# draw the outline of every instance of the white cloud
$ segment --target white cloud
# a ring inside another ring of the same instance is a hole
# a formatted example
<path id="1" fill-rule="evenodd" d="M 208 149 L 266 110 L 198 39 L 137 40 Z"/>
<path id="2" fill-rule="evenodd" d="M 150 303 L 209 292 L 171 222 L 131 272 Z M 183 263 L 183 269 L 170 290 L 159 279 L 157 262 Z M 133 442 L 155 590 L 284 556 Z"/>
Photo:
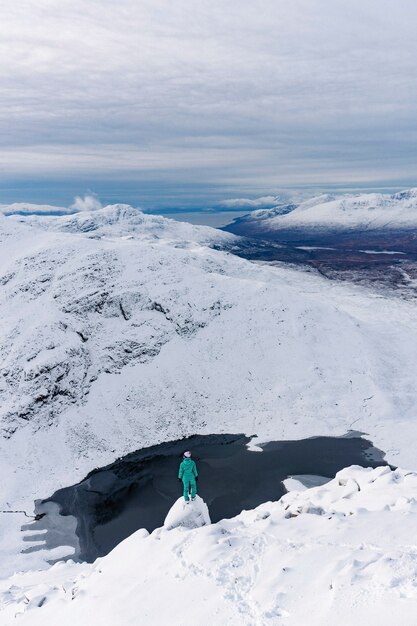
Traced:
<path id="1" fill-rule="evenodd" d="M 85 195 L 84 197 L 76 196 L 73 203 L 70 208 L 72 210 L 77 212 L 90 211 L 95 211 L 101 209 L 102 205 L 98 199 L 98 198 L 93 195 Z"/>
<path id="2" fill-rule="evenodd" d="M 231 209 L 246 208 L 271 208 L 275 206 L 280 201 L 278 196 L 263 196 L 258 198 L 253 199 L 245 198 L 236 198 L 219 201 L 217 206 Z"/>
<path id="3" fill-rule="evenodd" d="M 69 208 L 51 205 L 45 205 L 29 203 L 13 203 L 11 204 L 4 204 L 0 205 L 0 213 L 5 215 L 22 214 L 20 215 L 39 214 L 66 214 L 74 212 Z"/>
<path id="4" fill-rule="evenodd" d="M 4 204 L 0 205 L 0 213 L 7 215 L 20 214 L 26 215 L 35 214 L 39 215 L 44 214 L 71 214 L 76 212 L 93 211 L 101 209 L 102 205 L 96 196 L 92 194 L 89 194 L 82 197 L 80 196 L 76 196 L 72 205 L 68 207 L 30 203 L 20 203 Z"/>

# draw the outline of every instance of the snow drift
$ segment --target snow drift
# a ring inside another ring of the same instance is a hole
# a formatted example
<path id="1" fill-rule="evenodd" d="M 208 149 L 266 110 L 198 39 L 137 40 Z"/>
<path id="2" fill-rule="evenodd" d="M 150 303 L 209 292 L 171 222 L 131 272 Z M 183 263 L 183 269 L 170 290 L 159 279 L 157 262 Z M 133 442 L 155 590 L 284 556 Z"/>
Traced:
<path id="1" fill-rule="evenodd" d="M 164 528 L 168 530 L 181 527 L 189 529 L 196 528 L 210 524 L 211 522 L 207 505 L 200 496 L 197 495 L 195 501 L 185 502 L 183 497 L 179 498 L 171 508 L 164 522 Z"/>

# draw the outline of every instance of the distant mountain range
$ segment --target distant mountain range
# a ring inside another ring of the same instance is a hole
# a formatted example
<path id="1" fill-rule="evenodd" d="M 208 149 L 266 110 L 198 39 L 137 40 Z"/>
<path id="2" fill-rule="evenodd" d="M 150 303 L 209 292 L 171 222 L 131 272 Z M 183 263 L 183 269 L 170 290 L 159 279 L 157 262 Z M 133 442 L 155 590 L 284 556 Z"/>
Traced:
<path id="1" fill-rule="evenodd" d="M 417 228 L 417 187 L 409 190 L 394 194 L 371 193 L 355 195 L 351 194 L 340 196 L 326 194 L 298 203 L 281 204 L 271 209 L 258 210 L 237 219 L 224 230 L 241 235 L 276 239 L 281 238 L 289 240 L 305 240 L 314 239 L 326 233 L 349 234 L 360 231 L 368 234 L 377 232 L 398 231 L 411 231 Z"/>

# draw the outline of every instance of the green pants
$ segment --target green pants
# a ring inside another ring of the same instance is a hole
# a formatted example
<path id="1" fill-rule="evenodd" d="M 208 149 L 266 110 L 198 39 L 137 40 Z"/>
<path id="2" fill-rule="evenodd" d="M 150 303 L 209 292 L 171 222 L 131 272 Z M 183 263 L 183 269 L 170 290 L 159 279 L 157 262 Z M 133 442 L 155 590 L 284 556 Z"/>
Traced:
<path id="1" fill-rule="evenodd" d="M 194 477 L 190 478 L 184 476 L 182 479 L 184 487 L 184 497 L 185 501 L 189 501 L 189 493 L 191 489 L 191 498 L 195 497 L 197 492 L 197 488 L 196 481 Z"/>

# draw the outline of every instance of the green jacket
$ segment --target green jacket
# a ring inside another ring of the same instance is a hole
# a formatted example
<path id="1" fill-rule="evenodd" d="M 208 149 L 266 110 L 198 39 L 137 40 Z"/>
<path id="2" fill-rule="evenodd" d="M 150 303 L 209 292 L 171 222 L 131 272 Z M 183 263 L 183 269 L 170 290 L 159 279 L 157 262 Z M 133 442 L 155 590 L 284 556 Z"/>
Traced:
<path id="1" fill-rule="evenodd" d="M 178 478 L 181 479 L 190 479 L 194 480 L 198 475 L 196 464 L 193 459 L 189 458 L 184 458 L 180 465 L 179 469 Z"/>

